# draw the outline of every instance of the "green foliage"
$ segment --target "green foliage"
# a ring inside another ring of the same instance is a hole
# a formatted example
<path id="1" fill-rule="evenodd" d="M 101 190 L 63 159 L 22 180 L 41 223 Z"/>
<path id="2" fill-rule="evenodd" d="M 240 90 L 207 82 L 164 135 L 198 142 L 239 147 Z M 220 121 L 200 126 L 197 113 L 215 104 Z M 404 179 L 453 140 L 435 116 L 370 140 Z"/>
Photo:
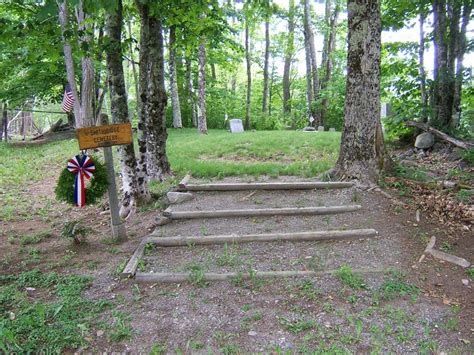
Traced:
<path id="1" fill-rule="evenodd" d="M 90 187 L 85 186 L 86 204 L 92 205 L 98 202 L 107 191 L 108 187 L 108 181 L 107 172 L 102 162 L 95 157 L 91 156 L 91 160 L 95 166 L 95 169 L 92 177 L 90 180 Z M 59 177 L 55 190 L 56 198 L 69 203 L 70 204 L 74 204 L 74 188 L 75 174 L 71 173 L 67 168 L 64 168 Z"/>
<path id="2" fill-rule="evenodd" d="M 91 285 L 91 279 L 87 277 L 72 275 L 63 276 L 55 273 L 44 273 L 38 270 L 32 270 L 16 276 L 9 276 L 0 278 L 0 337 L 0 350 L 7 353 L 14 352 L 20 353 L 35 352 L 57 353 L 87 345 L 87 338 L 91 331 L 91 326 L 96 325 L 97 316 L 110 305 L 106 300 L 89 300 L 81 296 L 82 292 Z M 36 298 L 40 293 L 39 288 L 54 299 L 46 300 Z M 33 291 L 36 299 L 29 297 L 25 287 L 37 288 Z"/>
<path id="3" fill-rule="evenodd" d="M 348 286 L 356 290 L 359 290 L 367 288 L 366 284 L 361 275 L 354 273 L 350 267 L 346 265 L 343 265 L 338 269 L 336 274 L 342 282 L 343 283 Z"/>
<path id="4" fill-rule="evenodd" d="M 388 277 L 383 283 L 380 287 L 379 292 L 382 299 L 387 300 L 392 300 L 398 297 L 402 297 L 408 295 L 418 295 L 420 291 L 416 285 L 409 283 L 405 282 L 405 275 L 399 272 L 390 272 Z"/>
<path id="5" fill-rule="evenodd" d="M 469 148 L 471 149 L 462 152 L 462 158 L 471 165 L 474 166 L 474 148 Z"/>
<path id="6" fill-rule="evenodd" d="M 51 231 L 47 230 L 30 235 L 28 235 L 21 237 L 20 242 L 21 245 L 37 244 L 41 242 L 46 239 L 51 237 Z"/>

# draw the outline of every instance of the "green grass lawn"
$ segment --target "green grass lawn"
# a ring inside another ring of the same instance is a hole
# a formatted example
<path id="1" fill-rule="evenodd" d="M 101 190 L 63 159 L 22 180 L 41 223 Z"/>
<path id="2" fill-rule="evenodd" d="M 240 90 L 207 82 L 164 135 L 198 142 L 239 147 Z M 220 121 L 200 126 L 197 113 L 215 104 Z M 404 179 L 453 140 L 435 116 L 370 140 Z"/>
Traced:
<path id="1" fill-rule="evenodd" d="M 312 176 L 330 169 L 336 161 L 339 148 L 340 132 L 311 133 L 292 131 L 263 131 L 234 134 L 220 130 L 211 130 L 207 136 L 198 135 L 194 129 L 169 130 L 167 151 L 173 170 L 178 174 L 192 173 L 195 177 L 214 177 L 244 175 L 289 175 Z M 79 152 L 77 143 L 75 139 L 58 142 L 54 142 L 43 145 L 23 147 L 14 147 L 0 142 L 0 193 L 4 193 L 8 190 L 23 187 L 28 183 L 42 180 L 46 177 L 57 175 L 65 166 L 67 160 Z"/>
<path id="2" fill-rule="evenodd" d="M 297 131 L 265 131 L 247 132 L 240 134 L 232 134 L 226 131 L 218 130 L 211 130 L 207 136 L 198 136 L 194 129 L 170 130 L 168 152 L 173 170 L 181 174 L 190 172 L 197 177 L 214 177 L 242 175 L 269 175 L 273 176 L 286 175 L 314 176 L 331 168 L 336 161 L 340 142 L 340 133 L 335 132 L 313 133 Z"/>

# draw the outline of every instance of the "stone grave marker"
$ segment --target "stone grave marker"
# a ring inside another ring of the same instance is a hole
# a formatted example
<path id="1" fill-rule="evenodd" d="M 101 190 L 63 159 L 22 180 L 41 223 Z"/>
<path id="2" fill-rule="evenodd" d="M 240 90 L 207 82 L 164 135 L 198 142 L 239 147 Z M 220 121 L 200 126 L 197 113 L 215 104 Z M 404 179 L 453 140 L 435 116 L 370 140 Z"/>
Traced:
<path id="1" fill-rule="evenodd" d="M 230 122 L 230 129 L 231 133 L 243 133 L 244 131 L 243 125 L 241 119 L 232 119 L 228 122 Z"/>
<path id="2" fill-rule="evenodd" d="M 318 131 L 323 132 L 324 130 L 324 126 L 318 126 Z"/>
<path id="3" fill-rule="evenodd" d="M 335 132 L 337 130 L 334 128 L 329 128 L 330 133 L 331 132 Z"/>

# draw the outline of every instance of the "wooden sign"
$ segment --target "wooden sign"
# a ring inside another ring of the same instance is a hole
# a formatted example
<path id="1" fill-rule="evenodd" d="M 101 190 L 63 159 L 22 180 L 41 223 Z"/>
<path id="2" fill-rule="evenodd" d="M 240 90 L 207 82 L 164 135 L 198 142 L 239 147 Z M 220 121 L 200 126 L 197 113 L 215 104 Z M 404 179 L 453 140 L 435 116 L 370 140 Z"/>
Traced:
<path id="1" fill-rule="evenodd" d="M 89 149 L 101 147 L 108 147 L 116 145 L 124 145 L 132 143 L 132 133 L 131 122 L 128 123 L 107 125 L 82 128 L 77 129 L 76 131 L 80 149 Z"/>

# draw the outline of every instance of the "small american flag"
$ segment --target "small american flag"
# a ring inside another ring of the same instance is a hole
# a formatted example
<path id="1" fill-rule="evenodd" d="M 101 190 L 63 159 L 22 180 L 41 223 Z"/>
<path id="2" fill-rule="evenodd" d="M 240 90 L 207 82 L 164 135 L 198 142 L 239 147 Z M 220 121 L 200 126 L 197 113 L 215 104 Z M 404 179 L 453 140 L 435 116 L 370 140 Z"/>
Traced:
<path id="1" fill-rule="evenodd" d="M 66 84 L 63 98 L 62 105 L 62 110 L 65 112 L 69 112 L 72 110 L 74 103 L 74 97 L 69 84 Z"/>

